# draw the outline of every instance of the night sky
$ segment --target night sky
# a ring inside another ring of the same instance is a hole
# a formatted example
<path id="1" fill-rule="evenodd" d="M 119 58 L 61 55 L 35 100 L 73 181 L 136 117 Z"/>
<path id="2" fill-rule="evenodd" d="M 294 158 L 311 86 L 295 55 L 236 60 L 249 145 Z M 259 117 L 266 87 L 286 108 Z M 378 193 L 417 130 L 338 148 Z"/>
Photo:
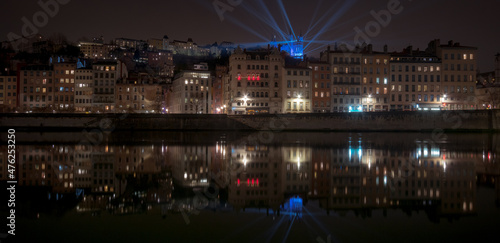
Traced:
<path id="1" fill-rule="evenodd" d="M 271 25 L 263 21 L 272 15 L 277 25 L 284 33 L 288 33 L 288 25 L 276 0 L 269 0 L 263 5 L 264 0 L 233 0 L 232 2 L 242 2 L 224 13 L 222 22 L 213 6 L 214 0 L 153 1 L 149 0 L 135 1 L 127 0 L 113 1 L 85 0 L 64 0 L 70 2 L 60 6 L 59 12 L 55 16 L 50 18 L 47 24 L 39 28 L 39 32 L 45 36 L 57 32 L 65 35 L 73 42 L 85 37 L 90 38 L 103 35 L 106 42 L 117 37 L 135 38 L 139 39 L 160 38 L 167 34 L 171 39 L 186 40 L 190 37 L 197 43 L 201 45 L 224 41 L 243 43 L 249 46 L 253 43 L 266 43 L 276 34 Z M 401 0 L 402 12 L 393 16 L 387 27 L 382 27 L 379 34 L 369 39 L 375 50 L 381 50 L 384 44 L 389 44 L 389 51 L 400 51 L 409 44 L 417 48 L 425 49 L 429 41 L 438 37 L 443 44 L 452 39 L 464 45 L 479 47 L 479 67 L 481 72 L 493 71 L 494 54 L 500 51 L 500 34 L 498 26 L 497 13 L 500 8 L 500 0 L 483 0 L 479 1 L 461 0 L 452 1 L 440 0 Z M 326 44 L 340 43 L 345 42 L 353 45 L 356 26 L 363 30 L 368 21 L 375 20 L 370 11 L 387 10 L 388 0 L 367 1 L 283 0 L 283 5 L 292 26 L 296 34 L 309 32 L 304 39 L 309 40 L 314 39 L 318 42 L 308 47 L 308 56 L 318 56 L 319 50 L 324 50 Z M 7 33 L 12 32 L 20 35 L 23 23 L 20 19 L 24 16 L 31 20 L 36 12 L 43 9 L 34 1 L 2 0 L 0 4 L 0 40 L 7 40 Z M 216 0 L 226 4 L 228 0 Z"/>

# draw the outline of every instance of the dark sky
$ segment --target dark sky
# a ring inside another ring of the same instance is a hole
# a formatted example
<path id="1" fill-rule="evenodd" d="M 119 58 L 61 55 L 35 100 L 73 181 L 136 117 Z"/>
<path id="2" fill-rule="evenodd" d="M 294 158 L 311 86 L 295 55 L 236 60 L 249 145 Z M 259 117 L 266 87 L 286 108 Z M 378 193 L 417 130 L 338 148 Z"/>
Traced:
<path id="1" fill-rule="evenodd" d="M 240 4 L 225 12 L 221 21 L 213 5 L 214 1 L 228 4 L 228 0 L 167 0 L 162 1 L 144 0 L 139 1 L 125 0 L 116 1 L 88 0 L 63 0 L 70 2 L 61 6 L 57 14 L 49 19 L 48 23 L 38 29 L 41 34 L 48 35 L 58 32 L 67 36 L 70 40 L 75 41 L 83 37 L 91 38 L 102 34 L 107 42 L 116 37 L 124 37 L 141 39 L 160 38 L 166 34 L 172 39 L 185 40 L 190 37 L 199 44 L 209 44 L 226 40 L 238 43 L 263 43 L 277 33 L 263 20 L 268 19 L 266 9 L 283 32 L 287 33 L 286 24 L 277 0 L 266 0 L 266 7 L 261 3 L 265 0 L 229 0 Z M 479 67 L 482 72 L 493 70 L 494 53 L 500 52 L 500 31 L 497 18 L 497 12 L 500 8 L 500 0 L 483 0 L 479 1 L 461 0 L 450 1 L 444 0 L 401 0 L 402 11 L 398 14 L 393 15 L 389 24 L 381 29 L 379 34 L 369 39 L 375 50 L 381 50 L 384 44 L 389 44 L 389 51 L 399 51 L 410 44 L 417 48 L 425 49 L 430 40 L 438 38 L 444 43 L 452 39 L 464 45 L 479 47 Z M 293 0 L 283 0 L 283 4 L 293 28 L 297 34 L 307 32 L 314 23 L 318 23 L 306 36 L 306 40 L 311 40 L 318 33 L 315 39 L 323 44 L 338 42 L 354 43 L 355 26 L 363 30 L 367 23 L 375 19 L 369 12 L 387 10 L 388 0 L 365 1 Z M 20 18 L 25 17 L 31 20 L 36 12 L 43 10 L 35 1 L 4 0 L 0 1 L 0 40 L 6 40 L 9 32 L 20 34 L 23 23 Z M 318 56 L 318 51 L 314 48 L 325 49 L 319 44 L 313 44 L 307 48 L 310 56 Z"/>

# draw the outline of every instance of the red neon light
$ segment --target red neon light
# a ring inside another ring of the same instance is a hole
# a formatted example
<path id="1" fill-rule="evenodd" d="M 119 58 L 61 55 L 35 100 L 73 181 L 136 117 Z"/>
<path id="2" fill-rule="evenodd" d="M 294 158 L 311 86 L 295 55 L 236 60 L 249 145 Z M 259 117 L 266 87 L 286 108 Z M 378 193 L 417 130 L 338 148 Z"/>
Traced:
<path id="1" fill-rule="evenodd" d="M 240 81 L 241 80 L 241 76 L 239 74 L 237 80 Z"/>
<path id="2" fill-rule="evenodd" d="M 240 179 L 238 177 L 237 182 L 238 187 L 240 184 Z"/>
<path id="3" fill-rule="evenodd" d="M 257 76 L 257 81 L 260 81 L 260 76 Z"/>
<path id="4" fill-rule="evenodd" d="M 251 80 L 250 75 L 248 75 L 247 80 L 250 81 Z"/>
<path id="5" fill-rule="evenodd" d="M 254 183 L 254 179 L 252 179 L 252 186 Z"/>
<path id="6" fill-rule="evenodd" d="M 257 177 L 256 182 L 256 184 L 259 185 L 259 179 Z"/>
<path id="7" fill-rule="evenodd" d="M 247 179 L 247 185 L 250 185 L 250 179 Z"/>

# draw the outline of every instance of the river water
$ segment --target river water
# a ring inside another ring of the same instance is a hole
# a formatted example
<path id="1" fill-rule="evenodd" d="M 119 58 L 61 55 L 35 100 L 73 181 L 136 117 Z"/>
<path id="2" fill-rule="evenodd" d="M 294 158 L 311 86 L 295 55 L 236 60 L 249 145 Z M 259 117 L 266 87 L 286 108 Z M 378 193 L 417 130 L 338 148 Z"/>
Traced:
<path id="1" fill-rule="evenodd" d="M 16 239 L 20 242 L 311 242 L 418 242 L 451 241 L 466 242 L 479 240 L 497 242 L 500 219 L 500 163 L 498 153 L 500 138 L 499 134 L 457 133 L 453 134 L 423 133 L 306 133 L 138 132 L 76 132 L 72 133 L 17 133 Z M 1 180 L 7 181 L 7 154 L 2 152 Z M 0 151 L 7 151 L 6 145 Z"/>

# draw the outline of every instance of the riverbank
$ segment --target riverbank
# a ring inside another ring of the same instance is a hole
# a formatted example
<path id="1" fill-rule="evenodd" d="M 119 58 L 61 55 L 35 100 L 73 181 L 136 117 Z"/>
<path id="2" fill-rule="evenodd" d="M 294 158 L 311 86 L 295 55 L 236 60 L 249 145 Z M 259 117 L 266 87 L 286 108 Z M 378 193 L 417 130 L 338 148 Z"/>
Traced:
<path id="1" fill-rule="evenodd" d="M 258 116 L 244 115 L 233 116 L 229 115 L 145 114 L 66 114 L 62 113 L 50 114 L 0 114 L 0 127 L 4 129 L 12 128 L 28 132 L 59 131 L 79 131 L 83 129 L 109 131 L 119 130 L 132 131 L 153 131 L 157 130 L 168 131 L 272 131 L 276 132 L 285 131 L 351 131 L 378 132 L 382 131 L 403 132 L 444 132 L 448 131 L 461 132 L 500 132 L 500 110 L 482 110 L 478 111 L 431 111 L 397 112 L 343 113 L 311 114 L 257 115 Z"/>

